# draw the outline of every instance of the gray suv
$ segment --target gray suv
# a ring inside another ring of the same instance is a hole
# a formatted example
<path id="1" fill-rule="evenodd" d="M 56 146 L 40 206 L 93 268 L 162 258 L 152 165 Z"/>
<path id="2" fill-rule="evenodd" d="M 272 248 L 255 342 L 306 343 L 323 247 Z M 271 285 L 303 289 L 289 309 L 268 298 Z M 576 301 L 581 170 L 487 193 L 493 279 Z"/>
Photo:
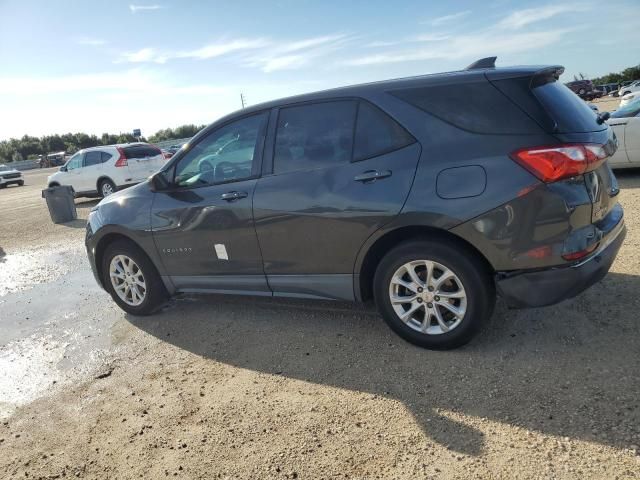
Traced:
<path id="1" fill-rule="evenodd" d="M 576 295 L 605 276 L 625 237 L 623 210 L 617 202 L 618 185 L 606 159 L 616 151 L 616 139 L 606 122 L 558 80 L 562 66 L 496 68 L 492 59 L 482 59 L 463 71 L 385 81 L 313 93 L 253 106 L 224 117 L 200 132 L 148 181 L 107 197 L 90 213 L 85 243 L 95 278 L 121 308 L 133 315 L 151 314 L 175 293 L 218 293 L 358 301 L 374 300 L 383 318 L 401 337 L 425 348 L 449 349 L 468 342 L 492 314 L 497 293 L 512 307 L 542 307 Z"/>

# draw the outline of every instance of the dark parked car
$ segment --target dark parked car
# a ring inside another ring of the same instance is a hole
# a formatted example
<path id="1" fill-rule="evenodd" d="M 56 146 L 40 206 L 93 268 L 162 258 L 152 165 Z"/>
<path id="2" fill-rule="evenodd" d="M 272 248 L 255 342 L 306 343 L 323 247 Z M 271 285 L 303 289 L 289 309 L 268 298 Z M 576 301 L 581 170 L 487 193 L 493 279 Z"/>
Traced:
<path id="1" fill-rule="evenodd" d="M 583 99 L 587 100 L 591 100 L 596 97 L 602 95 L 600 94 L 598 95 L 591 80 L 579 80 L 566 83 L 566 86 Z"/>
<path id="2" fill-rule="evenodd" d="M 171 295 L 181 292 L 206 292 L 364 301 L 373 298 L 389 326 L 408 341 L 427 348 L 452 348 L 468 342 L 492 314 L 497 292 L 513 307 L 532 307 L 552 304 L 574 296 L 605 276 L 623 241 L 625 229 L 616 180 L 606 161 L 616 148 L 616 140 L 606 123 L 559 81 L 561 66 L 494 68 L 493 58 L 481 60 L 463 71 L 392 80 L 313 93 L 253 106 L 227 116 L 201 131 L 148 181 L 103 199 L 89 216 L 85 242 L 96 279 L 122 309 L 134 315 L 151 314 Z"/>

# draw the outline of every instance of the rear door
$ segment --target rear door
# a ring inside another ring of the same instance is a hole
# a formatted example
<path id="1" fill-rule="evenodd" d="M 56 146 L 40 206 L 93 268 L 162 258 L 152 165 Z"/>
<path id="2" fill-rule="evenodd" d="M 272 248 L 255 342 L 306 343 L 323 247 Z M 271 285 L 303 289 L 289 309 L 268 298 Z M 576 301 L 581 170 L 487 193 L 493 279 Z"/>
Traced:
<path id="1" fill-rule="evenodd" d="M 353 299 L 353 274 L 355 259 L 359 248 L 370 235 L 398 214 L 410 190 L 420 153 L 420 146 L 402 126 L 381 110 L 366 101 L 351 99 L 300 104 L 273 111 L 268 146 L 265 153 L 266 168 L 257 184 L 254 199 L 254 217 L 268 282 L 275 294 L 295 294 L 347 299 Z"/>

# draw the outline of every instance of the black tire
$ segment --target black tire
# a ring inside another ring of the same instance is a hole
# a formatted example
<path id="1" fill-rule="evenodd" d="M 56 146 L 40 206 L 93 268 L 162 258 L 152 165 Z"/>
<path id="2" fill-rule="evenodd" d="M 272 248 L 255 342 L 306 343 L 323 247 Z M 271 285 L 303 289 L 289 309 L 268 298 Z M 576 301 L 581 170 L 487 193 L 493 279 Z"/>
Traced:
<path id="1" fill-rule="evenodd" d="M 103 179 L 99 182 L 98 187 L 98 193 L 101 198 L 103 198 L 111 194 L 116 192 L 116 187 L 114 183 L 114 182 L 109 179 Z M 110 193 L 106 193 L 106 188 L 110 188 Z"/>
<path id="2" fill-rule="evenodd" d="M 18 183 L 19 186 L 24 186 L 24 181 L 21 181 L 19 182 Z"/>
<path id="3" fill-rule="evenodd" d="M 381 261 L 377 267 L 374 279 L 374 297 L 379 311 L 390 328 L 407 341 L 424 348 L 438 350 L 452 349 L 466 344 L 478 333 L 485 322 L 491 317 L 495 303 L 496 295 L 493 279 L 484 263 L 470 252 L 463 244 L 449 241 L 422 240 L 404 243 L 391 250 Z M 466 311 L 458 325 L 450 331 L 438 334 L 428 334 L 417 331 L 401 320 L 393 308 L 389 294 L 392 277 L 399 268 L 409 262 L 418 260 L 431 260 L 448 268 L 460 279 L 466 294 Z"/>
<path id="4" fill-rule="evenodd" d="M 165 287 L 155 267 L 147 255 L 137 246 L 132 242 L 125 240 L 117 240 L 108 246 L 105 251 L 102 261 L 102 272 L 103 282 L 107 290 L 118 305 L 124 311 L 133 315 L 148 315 L 153 313 L 167 301 L 168 295 Z M 132 259 L 139 268 L 143 275 L 146 286 L 145 298 L 140 305 L 134 306 L 127 303 L 120 298 L 116 292 L 110 277 L 110 266 L 112 259 L 119 255 L 124 255 Z"/>
<path id="5" fill-rule="evenodd" d="M 632 92 L 628 91 L 627 91 L 622 94 L 622 96 L 624 96 Z"/>
<path id="6" fill-rule="evenodd" d="M 586 93 L 585 89 L 583 89 L 581 88 L 578 92 L 579 95 L 584 95 Z"/>

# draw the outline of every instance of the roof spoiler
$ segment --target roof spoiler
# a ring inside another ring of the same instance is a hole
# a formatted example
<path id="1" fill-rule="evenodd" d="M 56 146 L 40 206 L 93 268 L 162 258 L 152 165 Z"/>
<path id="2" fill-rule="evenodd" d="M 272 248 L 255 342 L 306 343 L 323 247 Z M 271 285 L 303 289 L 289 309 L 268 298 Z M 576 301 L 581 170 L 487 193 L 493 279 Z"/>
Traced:
<path id="1" fill-rule="evenodd" d="M 491 56 L 493 57 L 488 57 L 480 59 L 467 66 L 465 70 L 473 70 L 480 69 L 495 68 L 495 62 L 498 56 Z"/>

